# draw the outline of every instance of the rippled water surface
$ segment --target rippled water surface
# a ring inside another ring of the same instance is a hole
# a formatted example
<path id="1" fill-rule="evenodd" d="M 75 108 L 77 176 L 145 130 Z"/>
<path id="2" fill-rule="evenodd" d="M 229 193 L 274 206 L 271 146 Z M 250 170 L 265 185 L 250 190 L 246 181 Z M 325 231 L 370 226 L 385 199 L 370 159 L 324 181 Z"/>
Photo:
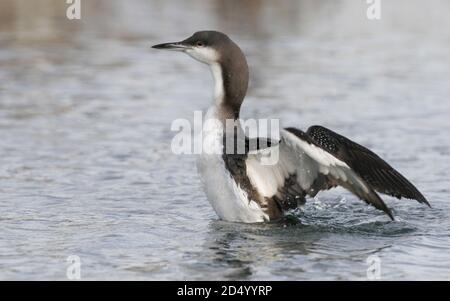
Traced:
<path id="1" fill-rule="evenodd" d="M 1 0 L 0 10 L 0 279 L 66 279 L 67 257 L 72 254 L 81 257 L 81 279 L 137 279 L 160 280 L 243 279 L 255 280 L 366 279 L 367 257 L 374 254 L 380 258 L 382 279 L 450 279 L 450 119 L 450 22 L 447 15 L 450 3 L 443 1 L 383 1 L 381 21 L 367 21 L 365 1 L 148 1 L 83 1 L 82 21 L 68 21 L 65 17 L 65 0 Z M 212 83 L 208 69 L 184 55 L 150 50 L 150 45 L 184 38 L 198 30 L 214 28 L 229 33 L 244 49 L 251 67 L 251 86 L 241 115 L 245 118 L 280 118 L 283 125 L 304 128 L 316 123 L 327 126 L 373 149 L 416 184 L 434 207 L 427 208 L 413 201 L 399 201 L 386 197 L 387 204 L 394 208 L 397 221 L 392 222 L 382 213 L 367 206 L 343 190 L 330 191 L 309 202 L 297 216 L 278 223 L 247 225 L 219 221 L 202 192 L 193 156 L 177 156 L 171 153 L 171 122 L 177 118 L 193 119 L 193 111 L 207 108 L 211 101 Z"/>

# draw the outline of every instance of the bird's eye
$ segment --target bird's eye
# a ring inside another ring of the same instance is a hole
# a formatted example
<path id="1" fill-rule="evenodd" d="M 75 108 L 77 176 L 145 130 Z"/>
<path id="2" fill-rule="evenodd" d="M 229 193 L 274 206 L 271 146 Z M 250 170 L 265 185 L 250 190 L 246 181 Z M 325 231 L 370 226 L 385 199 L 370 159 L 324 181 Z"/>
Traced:
<path id="1" fill-rule="evenodd" d="M 199 47 L 203 47 L 205 45 L 200 41 L 199 41 L 195 44 Z"/>

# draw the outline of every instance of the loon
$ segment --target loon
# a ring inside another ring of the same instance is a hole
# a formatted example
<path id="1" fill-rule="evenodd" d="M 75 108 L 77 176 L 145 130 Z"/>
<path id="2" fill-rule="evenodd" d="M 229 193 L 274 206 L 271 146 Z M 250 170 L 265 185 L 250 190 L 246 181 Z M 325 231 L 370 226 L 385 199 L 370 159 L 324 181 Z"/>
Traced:
<path id="1" fill-rule="evenodd" d="M 279 141 L 268 141 L 262 138 L 250 139 L 245 137 L 245 150 L 240 153 L 230 152 L 225 141 L 230 137 L 235 138 L 237 132 L 241 133 L 242 129 L 238 121 L 231 130 L 226 124 L 230 120 L 235 122 L 239 120 L 240 109 L 247 91 L 249 79 L 249 71 L 245 56 L 238 45 L 225 34 L 217 31 L 199 31 L 183 41 L 155 45 L 151 48 L 183 52 L 210 67 L 215 82 L 214 93 L 214 103 L 205 116 L 205 120 L 214 120 L 218 122 L 204 122 L 202 130 L 204 146 L 211 151 L 201 153 L 198 159 L 197 164 L 207 198 L 220 219 L 233 222 L 253 223 L 277 220 L 283 217 L 285 213 L 304 204 L 307 196 L 314 197 L 318 192 L 339 186 L 348 190 L 367 203 L 384 212 L 394 221 L 394 215 L 377 193 L 384 194 L 398 198 L 414 199 L 431 207 L 426 199 L 413 184 L 376 154 L 363 146 L 322 126 L 311 126 L 306 132 L 293 127 L 281 129 Z M 279 159 L 273 164 L 265 164 L 260 160 L 263 151 L 277 147 Z M 256 142 L 256 147 L 250 147 L 250 142 Z"/>

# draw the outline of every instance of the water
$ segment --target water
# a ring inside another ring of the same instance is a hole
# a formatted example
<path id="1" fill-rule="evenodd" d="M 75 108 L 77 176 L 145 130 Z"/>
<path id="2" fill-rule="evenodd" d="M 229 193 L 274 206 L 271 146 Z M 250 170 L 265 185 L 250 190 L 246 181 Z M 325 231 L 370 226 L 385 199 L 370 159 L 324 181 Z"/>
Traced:
<path id="1" fill-rule="evenodd" d="M 367 258 L 374 254 L 380 259 L 382 279 L 450 279 L 450 218 L 449 214 L 450 126 L 450 23 L 446 13 L 450 7 L 447 1 L 384 1 L 381 21 L 367 21 L 365 1 L 218 1 L 83 1 L 82 21 L 67 21 L 64 1 L 50 0 L 29 1 L 1 0 L 0 7 L 0 279 L 66 279 L 67 257 L 75 254 L 81 258 L 81 277 L 85 280 L 103 279 L 194 280 L 208 279 L 247 280 L 362 280 L 367 279 Z M 247 225 L 219 221 L 202 192 L 192 156 L 177 156 L 170 153 L 171 123 L 176 118 L 193 119 L 193 111 L 207 108 L 212 94 L 212 81 L 208 70 L 184 55 L 149 50 L 151 44 L 182 39 L 198 29 L 219 29 L 230 34 L 246 51 L 251 69 L 251 86 L 242 113 L 244 118 L 280 118 L 285 126 L 307 127 L 314 124 L 327 126 L 371 148 L 385 158 L 420 188 L 433 206 L 431 210 L 413 201 L 399 201 L 385 197 L 387 204 L 395 209 L 396 222 L 390 222 L 383 213 L 367 206 L 343 190 L 330 191 L 309 202 L 298 216 L 278 223 Z"/>

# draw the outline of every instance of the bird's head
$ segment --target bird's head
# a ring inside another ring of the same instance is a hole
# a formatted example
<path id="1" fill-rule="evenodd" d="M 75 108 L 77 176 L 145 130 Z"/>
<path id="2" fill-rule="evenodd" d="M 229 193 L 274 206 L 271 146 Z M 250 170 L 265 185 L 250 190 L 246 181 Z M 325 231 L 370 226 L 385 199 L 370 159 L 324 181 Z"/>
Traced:
<path id="1" fill-rule="evenodd" d="M 228 52 L 235 50 L 237 46 L 226 34 L 216 31 L 200 31 L 195 33 L 190 37 L 181 41 L 177 42 L 163 43 L 152 46 L 152 48 L 157 49 L 184 52 L 195 59 L 201 62 L 209 65 L 223 61 L 226 57 Z"/>
<path id="2" fill-rule="evenodd" d="M 239 115 L 239 111 L 247 90 L 249 77 L 247 62 L 245 57 L 239 46 L 232 41 L 226 34 L 216 31 L 200 31 L 195 33 L 190 37 L 179 42 L 164 43 L 152 46 L 152 48 L 166 50 L 184 52 L 195 59 L 210 66 L 215 82 L 214 94 L 216 103 L 220 104 L 229 112 L 227 116 L 235 118 Z"/>

